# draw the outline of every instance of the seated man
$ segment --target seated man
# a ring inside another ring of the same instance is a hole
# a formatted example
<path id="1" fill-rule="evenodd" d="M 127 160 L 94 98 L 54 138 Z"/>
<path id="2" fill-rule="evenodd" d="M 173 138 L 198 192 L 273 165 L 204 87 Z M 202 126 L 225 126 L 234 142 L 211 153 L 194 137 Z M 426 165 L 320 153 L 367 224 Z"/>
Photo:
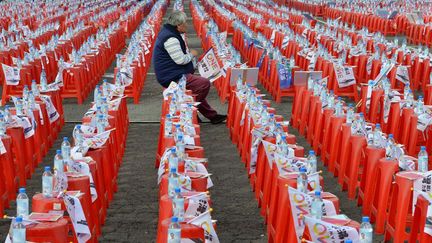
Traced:
<path id="1" fill-rule="evenodd" d="M 154 68 L 157 80 L 163 87 L 167 88 L 171 82 L 178 82 L 182 75 L 185 75 L 186 79 L 186 89 L 191 90 L 196 96 L 196 101 L 201 103 L 198 107 L 199 112 L 204 116 L 210 120 L 212 124 L 217 124 L 226 120 L 226 115 L 219 115 L 208 103 L 206 99 L 211 85 L 209 80 L 193 74 L 195 69 L 194 64 L 197 54 L 196 50 L 189 50 L 181 34 L 186 32 L 187 28 L 186 21 L 186 14 L 179 11 L 173 11 L 168 17 L 167 22 L 160 31 L 154 48 L 153 59 Z"/>

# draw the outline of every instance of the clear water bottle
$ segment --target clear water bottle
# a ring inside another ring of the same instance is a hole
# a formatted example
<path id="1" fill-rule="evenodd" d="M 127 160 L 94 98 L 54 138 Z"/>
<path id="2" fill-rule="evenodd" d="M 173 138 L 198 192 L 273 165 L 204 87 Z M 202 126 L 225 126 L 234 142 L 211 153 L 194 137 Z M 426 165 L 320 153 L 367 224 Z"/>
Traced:
<path id="1" fill-rule="evenodd" d="M 23 218 L 19 216 L 15 218 L 15 222 L 13 226 L 12 233 L 13 234 L 12 238 L 12 242 L 15 243 L 26 243 L 26 229 L 23 223 Z"/>
<path id="2" fill-rule="evenodd" d="M 406 84 L 404 87 L 404 94 L 403 92 L 404 96 L 404 100 L 407 100 L 408 96 L 409 93 L 411 89 L 410 88 L 409 84 Z"/>
<path id="3" fill-rule="evenodd" d="M 353 243 L 351 239 L 348 239 L 343 242 L 345 243 Z"/>
<path id="4" fill-rule="evenodd" d="M 77 125 L 76 128 L 75 132 L 75 136 L 74 145 L 77 146 L 81 147 L 84 141 L 84 132 L 82 130 L 81 125 Z"/>
<path id="5" fill-rule="evenodd" d="M 307 89 L 309 90 L 313 90 L 314 84 L 314 82 L 311 76 L 308 77 L 307 85 Z"/>
<path id="6" fill-rule="evenodd" d="M 171 220 L 171 224 L 169 225 L 167 238 L 167 242 L 170 243 L 180 243 L 181 241 L 181 228 L 179 223 L 178 222 L 178 218 L 176 217 L 172 217 Z"/>
<path id="7" fill-rule="evenodd" d="M 176 188 L 174 197 L 172 198 L 172 202 L 173 216 L 178 218 L 180 222 L 183 220 L 184 214 L 184 199 L 182 195 L 181 194 L 181 190 L 180 188 Z"/>
<path id="8" fill-rule="evenodd" d="M 394 147 L 395 145 L 395 141 L 393 135 L 394 134 L 389 134 L 387 139 L 386 146 L 386 154 L 388 159 L 393 159 L 393 157 L 389 155 L 392 154 L 393 154 Z"/>
<path id="9" fill-rule="evenodd" d="M 9 105 L 5 105 L 4 112 L 3 111 L 5 122 L 9 122 L 11 119 L 10 109 L 8 108 L 10 108 Z"/>
<path id="10" fill-rule="evenodd" d="M 414 97 L 412 91 L 413 90 L 409 90 L 406 101 L 407 102 L 407 106 L 410 107 L 412 107 L 414 103 Z"/>
<path id="11" fill-rule="evenodd" d="M 373 241 L 373 230 L 372 226 L 369 221 L 369 217 L 365 216 L 362 219 L 362 224 L 360 225 L 359 236 L 359 242 L 362 243 L 372 243 Z"/>
<path id="12" fill-rule="evenodd" d="M 309 169 L 309 173 L 315 173 L 317 170 L 317 159 L 314 151 L 312 150 L 309 151 L 309 156 L 307 158 L 307 162 Z"/>
<path id="13" fill-rule="evenodd" d="M 3 114 L 0 114 L 0 136 L 4 136 L 6 133 L 6 123 L 5 118 Z"/>
<path id="14" fill-rule="evenodd" d="M 416 104 L 416 111 L 418 114 L 422 114 L 424 111 L 424 105 L 423 96 L 419 96 Z"/>
<path id="15" fill-rule="evenodd" d="M 27 85 L 24 85 L 23 90 L 23 94 L 22 92 L 23 96 L 22 96 L 24 100 L 28 99 L 28 97 L 29 89 Z"/>
<path id="16" fill-rule="evenodd" d="M 182 133 L 178 133 L 177 135 L 177 139 L 176 143 L 177 153 L 179 158 L 182 159 L 185 157 L 185 146 L 184 137 Z"/>
<path id="17" fill-rule="evenodd" d="M 20 188 L 16 199 L 17 209 L 17 216 L 20 216 L 25 218 L 29 216 L 29 199 L 26 193 L 26 189 L 24 188 Z"/>
<path id="18" fill-rule="evenodd" d="M 168 162 L 169 164 L 169 168 L 175 168 L 177 172 L 178 168 L 178 166 L 179 160 L 177 155 L 177 151 L 175 147 L 174 147 L 172 148 L 171 149 L 171 157 L 170 155 Z"/>
<path id="19" fill-rule="evenodd" d="M 359 125 L 362 130 L 365 130 L 366 124 L 365 117 L 364 119 L 364 115 L 361 111 L 359 114 Z"/>
<path id="20" fill-rule="evenodd" d="M 321 191 L 315 191 L 313 201 L 312 199 L 311 208 L 311 216 L 316 219 L 322 219 L 324 203 L 321 197 Z"/>
<path id="21" fill-rule="evenodd" d="M 336 117 L 340 117 L 343 116 L 343 106 L 341 97 L 338 97 L 335 105 L 335 115 Z"/>
<path id="22" fill-rule="evenodd" d="M 46 166 L 44 170 L 44 172 L 42 176 L 42 188 L 43 196 L 47 198 L 51 198 L 52 197 L 53 185 L 53 176 L 51 172 L 51 168 L 48 166 Z"/>
<path id="23" fill-rule="evenodd" d="M 418 155 L 418 171 L 421 172 L 427 172 L 428 170 L 428 154 L 425 146 L 421 146 L 421 149 Z"/>
<path id="24" fill-rule="evenodd" d="M 165 121 L 164 130 L 165 137 L 168 137 L 172 135 L 172 123 L 171 116 L 172 115 L 168 114 L 167 113 Z"/>
<path id="25" fill-rule="evenodd" d="M 328 108 L 334 108 L 335 104 L 335 99 L 333 90 L 330 90 L 327 101 L 328 101 Z"/>
<path id="26" fill-rule="evenodd" d="M 46 73 L 44 69 L 42 69 L 41 74 L 40 81 L 40 85 L 42 90 L 47 90 L 48 88 L 48 82 L 46 77 Z"/>
<path id="27" fill-rule="evenodd" d="M 346 115 L 346 123 L 348 124 L 352 124 L 354 120 L 355 115 L 353 106 L 351 105 L 353 104 L 349 104 L 348 107 L 348 109 Z"/>
<path id="28" fill-rule="evenodd" d="M 54 170 L 61 172 L 64 172 L 64 162 L 62 154 L 62 150 L 58 150 L 57 149 L 56 154 L 54 157 Z"/>
<path id="29" fill-rule="evenodd" d="M 63 140 L 62 144 L 61 145 L 61 154 L 64 160 L 69 160 L 71 155 L 70 154 L 71 149 L 71 145 L 69 141 L 68 142 L 68 137 L 64 137 Z"/>
<path id="30" fill-rule="evenodd" d="M 373 135 L 373 145 L 375 148 L 379 148 L 380 147 L 381 135 L 382 131 L 381 133 L 381 128 L 380 124 L 376 124 Z"/>
<path id="31" fill-rule="evenodd" d="M 105 131 L 105 122 L 104 115 L 100 114 L 98 116 L 97 122 L 96 126 L 97 124 L 97 133 L 101 133 Z"/>
<path id="32" fill-rule="evenodd" d="M 18 98 L 16 105 L 16 114 L 19 115 L 23 115 L 23 100 L 19 99 Z"/>
<path id="33" fill-rule="evenodd" d="M 179 188 L 180 186 L 179 181 L 179 177 L 177 173 L 177 169 L 175 168 L 170 168 L 170 172 L 168 176 L 168 194 L 170 198 L 173 198 L 175 193 L 175 188 Z"/>
<path id="34" fill-rule="evenodd" d="M 237 91 L 241 91 L 243 88 L 243 81 L 241 75 L 239 74 L 238 76 L 236 85 Z"/>
<path id="35" fill-rule="evenodd" d="M 300 192 L 307 193 L 308 191 L 308 183 L 307 172 L 306 168 L 302 167 L 303 168 L 300 168 L 298 177 L 297 178 L 297 190 L 302 191 Z"/>
<path id="36" fill-rule="evenodd" d="M 102 94 L 104 97 L 108 97 L 109 93 L 109 89 L 107 80 L 105 79 L 103 80 L 102 89 Z"/>
<path id="37" fill-rule="evenodd" d="M 177 109 L 177 105 L 176 101 L 177 102 L 175 97 L 172 97 L 171 102 L 169 106 L 169 113 L 172 117 L 176 115 Z"/>

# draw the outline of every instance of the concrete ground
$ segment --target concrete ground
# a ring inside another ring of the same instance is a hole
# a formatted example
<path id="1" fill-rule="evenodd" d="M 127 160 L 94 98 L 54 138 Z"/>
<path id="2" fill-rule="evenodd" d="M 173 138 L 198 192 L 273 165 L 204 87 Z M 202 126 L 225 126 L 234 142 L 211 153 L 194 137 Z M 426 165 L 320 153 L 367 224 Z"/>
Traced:
<path id="1" fill-rule="evenodd" d="M 152 69 L 148 74 L 139 104 L 133 104 L 131 99 L 127 102 L 131 121 L 128 137 L 126 150 L 118 177 L 118 191 L 108 211 L 107 219 L 100 242 L 155 242 L 157 232 L 158 212 L 158 197 L 157 172 L 154 168 L 154 162 L 156 153 L 162 95 L 162 89 L 157 82 Z M 209 171 L 212 175 L 214 186 L 210 191 L 214 210 L 212 214 L 213 218 L 217 220 L 217 232 L 221 242 L 267 242 L 266 229 L 250 187 L 245 168 L 241 162 L 235 147 L 230 141 L 228 131 L 224 124 L 212 125 L 208 122 L 201 124 L 201 141 L 209 161 Z M 83 115 L 88 108 L 93 97 L 89 97 L 82 105 L 77 105 L 75 100 L 67 100 L 63 102 L 65 111 L 66 123 L 54 145 L 29 181 L 27 189 L 29 197 L 41 190 L 41 177 L 43 166 L 52 165 L 55 150 L 59 148 L 62 136 L 71 136 L 72 130 L 75 124 L 80 121 Z M 361 221 L 361 208 L 357 207 L 355 202 L 348 200 L 346 192 L 341 192 L 336 179 L 319 163 L 325 182 L 325 190 L 339 196 L 341 212 L 357 221 Z M 201 49 L 200 41 L 197 37 L 190 18 L 189 1 L 185 0 L 185 11 L 189 17 L 188 43 L 190 48 Z M 291 117 L 292 99 L 286 98 L 281 104 L 272 103 L 272 107 L 276 108 L 278 114 L 283 115 L 287 121 Z M 219 113 L 226 113 L 227 106 L 221 104 L 214 88 L 212 88 L 208 97 L 209 102 Z M 5 220 L 0 220 L 0 240 L 4 239 L 9 228 L 10 222 Z M 305 139 L 298 135 L 295 129 L 289 131 L 296 135 L 298 143 L 304 147 L 307 152 L 310 148 Z M 113 73 L 113 64 L 106 73 L 104 78 L 111 80 Z M 6 213 L 10 215 L 15 215 L 15 204 Z M 261 86 L 262 92 L 267 93 Z M 377 241 L 383 237 L 376 237 Z"/>

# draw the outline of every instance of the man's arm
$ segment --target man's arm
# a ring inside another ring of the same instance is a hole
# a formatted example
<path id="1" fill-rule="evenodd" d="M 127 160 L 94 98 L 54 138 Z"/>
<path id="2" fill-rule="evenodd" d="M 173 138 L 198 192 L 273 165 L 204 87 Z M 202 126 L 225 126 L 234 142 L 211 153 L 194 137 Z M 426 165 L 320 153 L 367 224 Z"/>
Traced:
<path id="1" fill-rule="evenodd" d="M 164 46 L 170 56 L 176 64 L 181 65 L 185 65 L 192 61 L 192 60 L 194 56 L 190 53 L 184 54 L 181 48 L 179 40 L 173 37 L 164 42 Z"/>

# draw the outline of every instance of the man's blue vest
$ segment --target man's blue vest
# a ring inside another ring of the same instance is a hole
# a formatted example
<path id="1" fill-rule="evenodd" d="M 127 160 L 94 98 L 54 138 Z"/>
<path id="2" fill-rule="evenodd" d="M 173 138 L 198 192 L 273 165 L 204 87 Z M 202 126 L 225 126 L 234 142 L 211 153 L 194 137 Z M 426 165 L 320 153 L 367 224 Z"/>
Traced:
<path id="1" fill-rule="evenodd" d="M 185 65 L 179 65 L 175 63 L 169 55 L 164 46 L 165 41 L 173 37 L 179 40 L 183 53 L 186 54 L 186 45 L 180 33 L 177 29 L 177 27 L 167 24 L 165 24 L 159 33 L 156 42 L 154 49 L 152 60 L 157 80 L 163 87 L 168 87 L 171 81 L 177 82 L 183 74 L 193 73 L 194 71 L 193 63 L 191 62 Z"/>

